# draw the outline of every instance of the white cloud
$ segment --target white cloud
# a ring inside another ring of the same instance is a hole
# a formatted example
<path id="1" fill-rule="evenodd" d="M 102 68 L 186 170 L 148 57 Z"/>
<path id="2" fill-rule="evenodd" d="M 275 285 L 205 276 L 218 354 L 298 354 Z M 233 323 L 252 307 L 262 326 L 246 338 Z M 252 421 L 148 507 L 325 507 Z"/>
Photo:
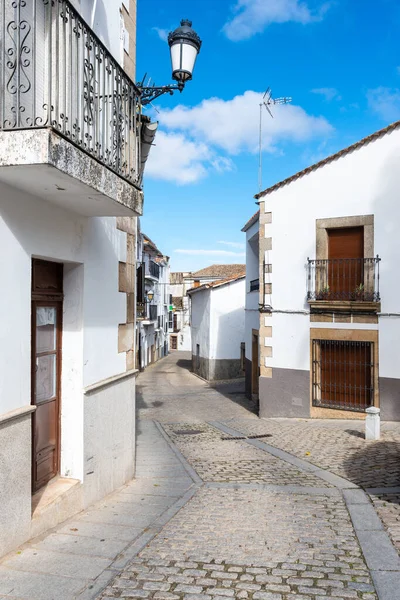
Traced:
<path id="1" fill-rule="evenodd" d="M 162 41 L 167 42 L 168 38 L 168 33 L 170 32 L 166 29 L 161 28 L 157 27 L 152 27 L 152 30 L 156 32 L 159 37 Z"/>
<path id="2" fill-rule="evenodd" d="M 381 86 L 377 88 L 369 90 L 367 93 L 367 97 L 369 108 L 385 121 L 394 121 L 400 118 L 400 89 L 393 89 Z"/>
<path id="3" fill-rule="evenodd" d="M 318 10 L 313 11 L 308 7 L 307 3 L 300 0 L 237 0 L 233 8 L 235 16 L 224 25 L 223 30 L 225 34 L 230 40 L 235 41 L 249 39 L 258 33 L 262 33 L 270 24 L 275 23 L 297 22 L 304 24 L 321 20 L 329 7 L 328 3 L 322 4 Z"/>
<path id="4" fill-rule="evenodd" d="M 244 248 L 245 246 L 245 244 L 244 243 L 240 243 L 227 241 L 219 241 L 216 243 L 236 248 Z"/>
<path id="5" fill-rule="evenodd" d="M 160 108 L 158 115 L 160 126 L 146 168 L 146 175 L 156 179 L 166 180 L 182 185 L 195 183 L 205 177 L 211 172 L 221 173 L 233 171 L 236 167 L 232 157 L 241 153 L 258 153 L 259 125 L 259 106 L 262 96 L 259 92 L 248 91 L 229 100 L 210 98 L 193 107 L 179 105 L 170 110 Z M 273 120 L 265 111 L 263 123 L 263 151 L 283 154 L 284 143 L 301 143 L 316 139 L 326 139 L 334 129 L 324 117 L 310 115 L 301 107 L 294 105 L 275 105 L 273 109 Z"/>
<path id="6" fill-rule="evenodd" d="M 159 116 L 161 125 L 171 130 L 183 132 L 187 135 L 206 144 L 216 147 L 231 155 L 235 155 L 241 152 L 257 153 L 258 147 L 259 115 L 259 104 L 262 97 L 260 93 L 253 91 L 246 91 L 243 95 L 239 95 L 230 100 L 224 100 L 217 98 L 212 98 L 202 101 L 198 106 L 190 107 L 180 105 L 171 110 L 161 110 Z M 277 144 L 284 141 L 295 142 L 304 142 L 317 137 L 328 136 L 332 131 L 332 127 L 324 117 L 316 117 L 308 114 L 300 106 L 292 105 L 278 105 L 273 108 L 274 120 L 265 111 L 264 124 L 263 149 L 274 152 Z"/>
<path id="7" fill-rule="evenodd" d="M 238 252 L 222 250 L 216 249 L 217 250 L 199 249 L 175 249 L 174 252 L 178 254 L 195 255 L 220 256 L 226 257 L 229 256 L 244 257 L 246 252 Z"/>
<path id="8" fill-rule="evenodd" d="M 210 149 L 204 143 L 190 140 L 180 133 L 169 133 L 162 131 L 158 131 L 155 140 L 155 144 L 151 150 L 146 168 L 146 175 L 156 179 L 160 179 L 170 181 L 181 185 L 195 182 L 206 176 L 207 172 L 205 164 L 212 158 Z"/>
<path id="9" fill-rule="evenodd" d="M 339 94 L 338 90 L 334 88 L 324 87 L 322 88 L 316 88 L 311 90 L 311 92 L 318 95 L 322 95 L 325 99 L 327 101 L 331 101 L 334 99 L 339 100 L 337 101 L 341 100 L 341 96 Z"/>

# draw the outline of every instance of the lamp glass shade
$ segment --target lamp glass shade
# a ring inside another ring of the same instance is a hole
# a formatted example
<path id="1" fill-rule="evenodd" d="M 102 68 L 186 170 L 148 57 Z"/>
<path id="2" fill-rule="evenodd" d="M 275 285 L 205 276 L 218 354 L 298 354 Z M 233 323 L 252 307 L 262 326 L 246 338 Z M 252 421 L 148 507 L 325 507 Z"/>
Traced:
<path id="1" fill-rule="evenodd" d="M 191 27 L 192 23 L 188 20 L 182 20 L 181 25 L 173 32 L 169 34 L 168 40 L 170 48 L 172 68 L 172 76 L 176 81 L 184 83 L 192 78 L 194 68 L 197 56 L 200 50 L 201 45 L 201 41 L 199 37 Z"/>
<path id="2" fill-rule="evenodd" d="M 154 296 L 154 292 L 152 291 L 148 291 L 147 293 L 147 297 L 149 301 L 152 301 Z"/>

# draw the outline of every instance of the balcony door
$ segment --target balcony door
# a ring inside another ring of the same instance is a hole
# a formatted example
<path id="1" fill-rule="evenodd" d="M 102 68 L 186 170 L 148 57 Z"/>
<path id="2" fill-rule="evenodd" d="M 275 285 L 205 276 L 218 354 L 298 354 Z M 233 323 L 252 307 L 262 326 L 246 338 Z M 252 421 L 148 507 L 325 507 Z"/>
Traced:
<path id="1" fill-rule="evenodd" d="M 59 473 L 60 436 L 60 391 L 61 361 L 62 305 L 63 264 L 33 259 L 32 268 L 32 332 L 31 339 L 32 347 L 31 351 L 32 361 L 32 404 L 37 407 L 33 417 L 32 444 L 32 488 L 34 493 Z"/>
<path id="2" fill-rule="evenodd" d="M 328 279 L 330 296 L 335 299 L 344 299 L 355 298 L 362 292 L 363 278 L 364 238 L 364 227 L 350 227 L 348 228 L 342 228 L 328 229 Z"/>

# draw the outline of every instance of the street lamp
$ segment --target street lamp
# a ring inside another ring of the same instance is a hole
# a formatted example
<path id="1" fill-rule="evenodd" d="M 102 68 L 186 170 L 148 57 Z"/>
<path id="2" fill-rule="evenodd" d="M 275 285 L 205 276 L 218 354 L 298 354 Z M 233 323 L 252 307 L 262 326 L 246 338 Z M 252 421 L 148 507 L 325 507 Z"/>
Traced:
<path id="1" fill-rule="evenodd" d="M 151 290 L 150 289 L 147 293 L 147 297 L 149 303 L 150 302 L 153 300 L 154 296 L 154 292 Z"/>
<path id="2" fill-rule="evenodd" d="M 158 97 L 165 93 L 173 94 L 175 90 L 183 91 L 186 81 L 191 80 L 197 56 L 200 51 L 202 43 L 199 36 L 192 28 L 192 21 L 183 18 L 180 26 L 168 35 L 168 42 L 170 49 L 172 69 L 172 78 L 178 83 L 173 85 L 163 86 L 151 86 L 147 87 L 143 85 L 146 75 L 138 85 L 140 92 L 142 106 L 148 104 Z"/>

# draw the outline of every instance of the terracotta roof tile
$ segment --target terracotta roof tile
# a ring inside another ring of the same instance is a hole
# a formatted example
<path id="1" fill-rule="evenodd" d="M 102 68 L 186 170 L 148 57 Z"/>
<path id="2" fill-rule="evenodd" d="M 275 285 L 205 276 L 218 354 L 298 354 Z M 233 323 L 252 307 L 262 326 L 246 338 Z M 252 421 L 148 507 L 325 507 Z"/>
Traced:
<path id="1" fill-rule="evenodd" d="M 243 232 L 247 231 L 254 223 L 258 220 L 260 211 L 258 210 L 246 223 L 241 230 Z"/>
<path id="2" fill-rule="evenodd" d="M 219 280 L 204 284 L 200 286 L 189 289 L 187 293 L 191 293 L 221 286 L 228 284 L 241 279 L 245 278 L 245 273 L 241 273 Z"/>
<path id="3" fill-rule="evenodd" d="M 223 278 L 235 276 L 239 274 L 245 274 L 246 264 L 223 264 L 221 265 L 213 265 L 192 273 L 191 276 L 195 279 L 205 277 L 214 277 Z"/>
<path id="4" fill-rule="evenodd" d="M 400 121 L 397 121 L 384 128 L 368 136 L 330 156 L 314 164 L 286 179 L 277 183 L 254 196 L 257 200 L 268 194 L 317 169 L 369 143 L 378 139 L 400 127 Z"/>

